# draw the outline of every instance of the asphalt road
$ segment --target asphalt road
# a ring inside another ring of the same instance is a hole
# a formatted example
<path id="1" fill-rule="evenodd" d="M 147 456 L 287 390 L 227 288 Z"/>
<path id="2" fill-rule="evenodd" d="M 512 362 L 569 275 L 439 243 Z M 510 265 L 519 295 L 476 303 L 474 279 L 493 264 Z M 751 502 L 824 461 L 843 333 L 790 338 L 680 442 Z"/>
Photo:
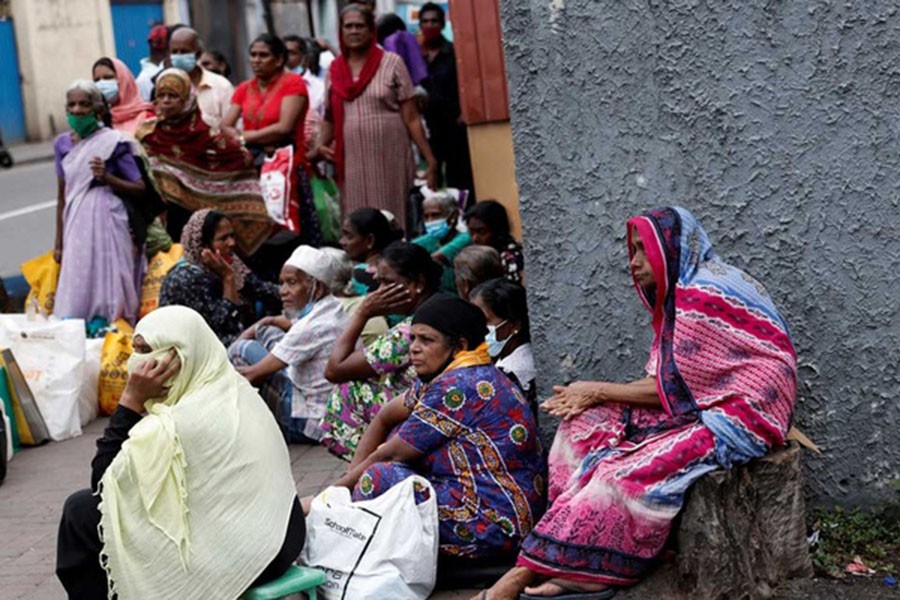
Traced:
<path id="1" fill-rule="evenodd" d="M 8 277 L 19 273 L 19 264 L 52 249 L 55 235 L 55 215 L 56 177 L 52 161 L 31 164 L 17 165 L 10 169 L 0 169 L 0 277 Z"/>

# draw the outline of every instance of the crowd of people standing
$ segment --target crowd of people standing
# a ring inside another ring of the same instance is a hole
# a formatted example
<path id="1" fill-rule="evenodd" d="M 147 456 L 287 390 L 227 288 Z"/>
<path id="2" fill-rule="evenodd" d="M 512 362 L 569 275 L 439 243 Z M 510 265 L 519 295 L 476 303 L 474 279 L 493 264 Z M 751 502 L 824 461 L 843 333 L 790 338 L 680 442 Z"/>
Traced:
<path id="1" fill-rule="evenodd" d="M 341 10 L 339 50 L 296 36 L 259 35 L 248 47 L 253 77 L 233 87 L 223 55 L 204 48 L 198 32 L 186 26 L 154 26 L 148 38 L 150 53 L 136 79 L 123 62 L 104 56 L 66 92 L 70 131 L 59 136 L 55 145 L 59 189 L 55 256 L 61 265 L 54 312 L 58 317 L 137 322 L 143 273 L 159 239 L 180 241 L 185 255 L 163 278 L 158 309 L 137 323 L 126 390 L 97 448 L 91 492 L 74 494 L 66 504 L 59 536 L 58 575 L 72 598 L 148 597 L 164 589 L 174 597 L 232 597 L 282 574 L 302 548 L 309 500 L 296 498 L 285 443 L 320 444 L 349 464 L 337 485 L 348 487 L 356 500 L 374 498 L 414 473 L 430 480 L 438 501 L 440 553 L 471 565 L 487 557 L 517 565 L 484 596 L 494 598 L 577 596 L 603 598 L 640 579 L 658 558 L 688 485 L 707 471 L 756 457 L 783 443 L 794 403 L 796 363 L 786 325 L 758 283 L 718 259 L 698 222 L 684 209 L 665 208 L 634 218 L 626 225 L 634 286 L 653 317 L 654 341 L 645 378 L 631 383 L 579 382 L 557 387 L 542 409 L 564 420 L 547 458 L 537 429 L 537 371 L 532 353 L 524 254 L 502 203 L 486 199 L 476 203 L 452 45 L 442 34 L 447 15 L 434 3 L 421 7 L 419 39 L 394 15 L 377 15 L 364 2 Z M 283 178 L 294 227 L 275 220 L 263 172 L 289 147 Z M 313 187 L 333 174 L 340 192 L 341 232 L 327 239 Z M 241 521 L 241 527 L 216 532 L 215 518 Z M 699 317 L 687 305 L 705 302 L 719 310 Z M 215 501 L 226 488 L 230 507 Z"/>

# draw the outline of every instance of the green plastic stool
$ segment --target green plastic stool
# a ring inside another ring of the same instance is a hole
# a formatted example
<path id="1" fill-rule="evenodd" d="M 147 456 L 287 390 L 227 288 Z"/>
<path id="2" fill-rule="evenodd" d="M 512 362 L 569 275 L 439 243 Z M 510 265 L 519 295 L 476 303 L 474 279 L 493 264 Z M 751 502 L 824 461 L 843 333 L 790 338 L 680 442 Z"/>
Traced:
<path id="1" fill-rule="evenodd" d="M 326 582 L 326 573 L 316 569 L 292 565 L 285 574 L 273 581 L 250 589 L 242 596 L 242 600 L 274 600 L 283 598 L 295 593 L 304 592 L 308 595 L 309 600 L 317 600 L 316 587 Z"/>

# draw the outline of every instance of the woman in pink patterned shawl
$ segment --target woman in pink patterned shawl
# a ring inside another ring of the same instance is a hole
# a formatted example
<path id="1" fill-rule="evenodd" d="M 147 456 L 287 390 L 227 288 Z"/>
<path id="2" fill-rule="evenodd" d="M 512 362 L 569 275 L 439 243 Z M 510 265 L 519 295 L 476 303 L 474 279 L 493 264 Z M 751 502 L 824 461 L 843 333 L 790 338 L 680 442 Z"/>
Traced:
<path id="1" fill-rule="evenodd" d="M 551 414 L 563 418 L 549 456 L 549 510 L 523 543 L 516 567 L 483 596 L 490 598 L 610 598 L 618 588 L 634 585 L 657 563 L 688 487 L 704 474 L 758 457 L 783 445 L 791 422 L 796 390 L 796 357 L 788 329 L 763 287 L 748 275 L 718 259 L 703 228 L 686 209 L 667 207 L 651 211 L 627 221 L 631 270 L 638 295 L 651 313 L 654 335 L 646 377 L 630 383 L 580 382 L 554 388 L 555 395 L 542 406 Z"/>

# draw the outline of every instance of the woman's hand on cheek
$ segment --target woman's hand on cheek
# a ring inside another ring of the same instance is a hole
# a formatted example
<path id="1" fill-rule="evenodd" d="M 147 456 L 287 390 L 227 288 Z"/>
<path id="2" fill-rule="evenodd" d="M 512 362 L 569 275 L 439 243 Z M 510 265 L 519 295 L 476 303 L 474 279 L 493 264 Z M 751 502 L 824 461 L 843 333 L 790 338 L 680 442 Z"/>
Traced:
<path id="1" fill-rule="evenodd" d="M 409 292 L 405 287 L 399 284 L 393 284 L 389 285 L 383 285 L 373 292 L 367 294 L 360 308 L 364 315 L 369 318 L 388 315 L 402 311 L 407 308 L 411 300 Z"/>
<path id="2" fill-rule="evenodd" d="M 232 266 L 216 252 L 209 249 L 203 249 L 201 253 L 201 260 L 206 268 L 217 275 L 222 279 L 225 279 L 234 276 L 234 270 Z"/>
<path id="3" fill-rule="evenodd" d="M 127 384 L 120 401 L 126 407 L 137 412 L 144 412 L 146 401 L 155 398 L 164 398 L 168 392 L 167 383 L 177 375 L 181 367 L 181 361 L 173 348 L 161 361 L 151 360 L 145 361 L 139 365 L 129 377 Z"/>

